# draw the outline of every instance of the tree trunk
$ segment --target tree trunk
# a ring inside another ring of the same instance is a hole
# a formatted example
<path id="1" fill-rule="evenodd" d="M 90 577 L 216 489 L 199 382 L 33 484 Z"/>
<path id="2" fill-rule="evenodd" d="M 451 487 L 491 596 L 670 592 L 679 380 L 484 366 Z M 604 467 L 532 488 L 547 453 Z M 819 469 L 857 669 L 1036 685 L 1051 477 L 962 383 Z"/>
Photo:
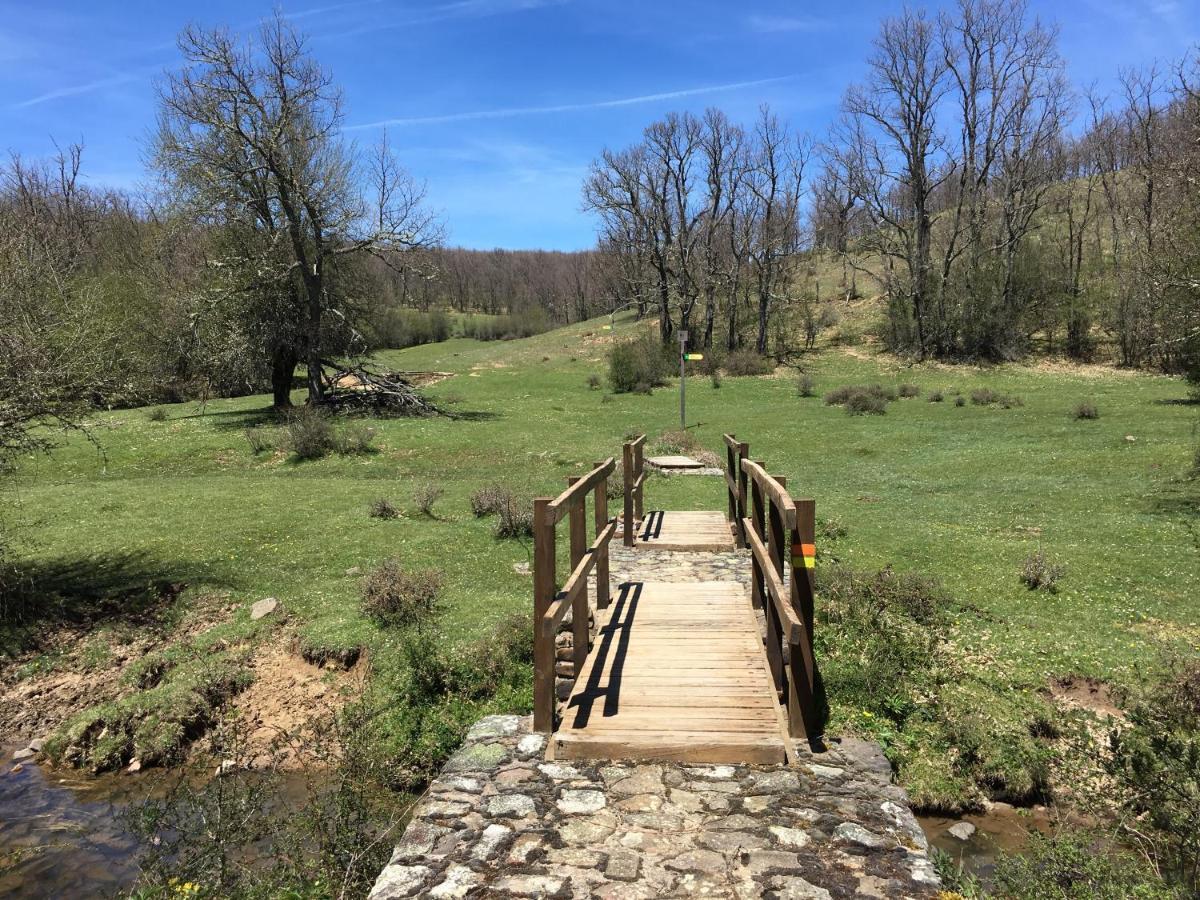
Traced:
<path id="1" fill-rule="evenodd" d="M 274 348 L 272 355 L 272 380 L 273 408 L 277 410 L 285 410 L 291 408 L 290 394 L 292 389 L 294 373 L 297 362 L 297 354 L 291 346 L 284 345 Z"/>

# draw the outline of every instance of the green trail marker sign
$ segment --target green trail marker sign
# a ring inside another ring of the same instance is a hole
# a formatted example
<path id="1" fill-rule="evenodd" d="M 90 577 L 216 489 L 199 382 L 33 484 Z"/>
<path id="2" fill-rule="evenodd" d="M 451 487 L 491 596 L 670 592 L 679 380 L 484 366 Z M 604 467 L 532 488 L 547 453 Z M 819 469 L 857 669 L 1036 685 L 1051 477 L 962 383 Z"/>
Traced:
<path id="1" fill-rule="evenodd" d="M 695 353 L 689 353 L 684 356 L 685 360 L 694 361 L 703 360 L 704 358 L 703 354 Z"/>

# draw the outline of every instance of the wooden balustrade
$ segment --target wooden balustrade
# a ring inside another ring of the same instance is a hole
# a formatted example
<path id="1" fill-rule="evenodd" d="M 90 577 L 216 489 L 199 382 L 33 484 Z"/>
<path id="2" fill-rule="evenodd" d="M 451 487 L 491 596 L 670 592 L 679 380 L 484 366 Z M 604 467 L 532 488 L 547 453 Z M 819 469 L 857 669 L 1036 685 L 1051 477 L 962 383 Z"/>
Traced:
<path id="1" fill-rule="evenodd" d="M 569 478 L 567 488 L 556 498 L 534 499 L 534 729 L 548 733 L 553 729 L 555 708 L 555 635 L 568 610 L 572 610 L 573 654 L 576 674 L 582 669 L 590 645 L 588 577 L 594 569 L 596 573 L 596 602 L 599 609 L 607 608 L 610 598 L 608 545 L 616 531 L 617 519 L 607 517 L 607 483 L 615 468 L 615 460 L 609 457 L 583 476 Z M 556 527 L 564 518 L 568 518 L 571 573 L 560 590 L 556 575 L 557 558 Z M 593 494 L 595 539 L 589 544 L 587 538 L 587 498 Z"/>
<path id="2" fill-rule="evenodd" d="M 739 470 L 749 479 L 750 508 L 740 521 L 752 556 L 752 603 L 763 610 L 766 623 L 765 643 L 770 670 L 781 700 L 786 707 L 790 734 L 814 741 L 821 737 L 824 729 L 813 651 L 814 566 L 815 552 L 815 500 L 791 498 L 784 478 L 769 475 L 761 463 L 742 457 Z"/>
<path id="3" fill-rule="evenodd" d="M 746 516 L 747 490 L 748 477 L 741 467 L 741 461 L 749 456 L 749 443 L 739 442 L 734 434 L 727 433 L 722 436 L 726 447 L 726 461 L 725 476 L 727 491 L 727 518 L 735 528 L 737 545 L 743 548 L 748 546 L 746 533 L 742 523 Z"/>
<path id="4" fill-rule="evenodd" d="M 638 523 L 642 521 L 644 511 L 643 507 L 645 475 L 644 466 L 644 446 L 647 435 L 643 434 L 623 444 L 624 535 L 623 539 L 625 547 L 634 547 Z"/>

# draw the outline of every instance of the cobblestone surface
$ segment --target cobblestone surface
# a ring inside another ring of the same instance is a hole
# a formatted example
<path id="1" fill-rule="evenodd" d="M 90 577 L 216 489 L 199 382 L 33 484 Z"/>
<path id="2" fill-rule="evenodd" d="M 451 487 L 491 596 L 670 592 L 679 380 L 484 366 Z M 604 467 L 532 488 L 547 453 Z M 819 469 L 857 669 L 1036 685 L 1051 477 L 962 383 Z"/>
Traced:
<path id="1" fill-rule="evenodd" d="M 939 889 L 924 837 L 910 811 L 903 791 L 890 783 L 890 768 L 874 745 L 846 739 L 818 757 L 802 757 L 796 767 L 565 762 L 546 762 L 544 736 L 530 733 L 530 719 L 498 715 L 480 720 L 422 801 L 370 895 L 373 900 L 407 897 L 492 897 L 621 898 L 688 897 L 749 898 L 930 897 Z"/>

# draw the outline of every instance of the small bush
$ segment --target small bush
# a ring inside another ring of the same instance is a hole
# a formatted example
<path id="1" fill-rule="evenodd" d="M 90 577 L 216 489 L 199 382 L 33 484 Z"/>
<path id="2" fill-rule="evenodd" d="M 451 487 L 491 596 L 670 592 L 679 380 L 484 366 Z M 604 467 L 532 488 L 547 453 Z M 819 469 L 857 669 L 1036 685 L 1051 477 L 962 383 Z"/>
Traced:
<path id="1" fill-rule="evenodd" d="M 825 394 L 824 401 L 827 405 L 845 405 L 854 395 L 864 395 L 878 399 L 886 403 L 896 400 L 898 395 L 895 389 L 877 384 L 869 385 L 843 385 Z"/>
<path id="2" fill-rule="evenodd" d="M 898 390 L 899 397 L 904 398 L 914 398 L 920 395 L 920 389 L 916 384 L 907 383 L 899 385 Z"/>
<path id="3" fill-rule="evenodd" d="M 435 518 L 434 506 L 444 495 L 445 491 L 442 486 L 432 483 L 427 483 L 418 487 L 414 492 L 413 498 L 414 504 L 420 513 L 431 518 Z"/>
<path id="4" fill-rule="evenodd" d="M 154 422 L 162 422 L 168 420 L 168 415 L 167 410 L 162 406 L 152 408 L 147 414 L 147 420 Z"/>
<path id="5" fill-rule="evenodd" d="M 337 438 L 327 413 L 319 409 L 306 406 L 294 410 L 288 417 L 286 428 L 286 447 L 298 460 L 311 460 L 323 457 L 337 448 Z"/>
<path id="6" fill-rule="evenodd" d="M 653 455 L 689 455 L 700 448 L 699 442 L 691 432 L 680 430 L 668 430 L 657 437 L 653 444 Z"/>
<path id="7" fill-rule="evenodd" d="M 943 402 L 944 398 L 943 392 L 940 390 L 933 390 L 927 397 L 928 401 L 932 403 L 938 403 Z"/>
<path id="8" fill-rule="evenodd" d="M 844 405 L 846 412 L 851 415 L 862 415 L 866 414 L 881 415 L 886 413 L 887 401 L 879 396 L 863 392 L 855 392 L 848 397 Z"/>
<path id="9" fill-rule="evenodd" d="M 670 372 L 670 366 L 663 347 L 653 334 L 645 333 L 635 340 L 613 346 L 609 352 L 609 365 L 608 380 L 613 393 L 629 393 L 650 394 L 654 387 L 665 385 Z"/>
<path id="10" fill-rule="evenodd" d="M 710 373 L 710 382 L 713 389 L 720 389 L 722 385 L 722 376 L 719 369 L 713 369 Z"/>
<path id="11" fill-rule="evenodd" d="M 1023 563 L 1020 577 L 1022 582 L 1031 590 L 1044 590 L 1052 593 L 1057 591 L 1057 583 L 1065 573 L 1065 568 L 1050 561 L 1041 549 L 1027 557 Z"/>
<path id="12" fill-rule="evenodd" d="M 245 429 L 243 434 L 252 454 L 257 455 L 265 451 L 272 449 L 273 444 L 271 432 L 267 429 L 260 426 L 256 426 Z"/>
<path id="13" fill-rule="evenodd" d="M 531 537 L 533 533 L 533 522 L 532 501 L 519 499 L 507 493 L 498 509 L 498 516 L 494 529 L 494 533 L 497 538 L 518 538 Z"/>
<path id="14" fill-rule="evenodd" d="M 362 455 L 375 452 L 374 441 L 377 430 L 360 422 L 352 422 L 343 426 L 337 434 L 337 452 L 342 455 Z"/>
<path id="15" fill-rule="evenodd" d="M 434 570 L 410 572 L 405 570 L 397 559 L 392 558 L 385 561 L 362 580 L 362 609 L 365 615 L 384 626 L 404 626 L 422 622 L 428 619 L 434 612 L 442 581 L 441 574 Z"/>
<path id="16" fill-rule="evenodd" d="M 811 375 L 806 373 L 801 373 L 797 379 L 797 392 L 799 397 L 806 398 L 810 398 L 815 396 L 815 381 Z"/>
<path id="17" fill-rule="evenodd" d="M 829 519 L 818 519 L 816 530 L 818 536 L 826 540 L 834 541 L 848 536 L 848 528 L 840 519 L 834 518 Z"/>
<path id="18" fill-rule="evenodd" d="M 481 518 L 498 513 L 505 502 L 511 498 L 511 493 L 505 488 L 499 485 L 489 485 L 475 491 L 471 496 L 470 502 L 473 515 L 477 518 Z"/>
<path id="19" fill-rule="evenodd" d="M 1098 419 L 1100 414 L 1096 405 L 1090 401 L 1081 401 L 1075 406 L 1073 415 L 1076 420 L 1093 420 Z"/>
<path id="20" fill-rule="evenodd" d="M 1020 396 L 1001 394 L 989 388 L 982 388 L 971 391 L 970 398 L 973 405 L 986 406 L 997 405 L 1005 409 L 1024 406 L 1023 401 Z"/>
<path id="21" fill-rule="evenodd" d="M 955 407 L 963 407 L 967 404 L 965 398 L 961 396 L 957 396 L 955 399 Z"/>
<path id="22" fill-rule="evenodd" d="M 590 374 L 586 380 L 587 387 L 591 390 L 599 390 L 602 384 L 601 378 L 595 374 Z"/>
<path id="23" fill-rule="evenodd" d="M 401 511 L 389 500 L 385 498 L 378 498 L 370 503 L 368 512 L 370 517 L 386 520 L 396 519 L 401 515 Z"/>
<path id="24" fill-rule="evenodd" d="M 746 348 L 729 353 L 724 362 L 724 367 L 727 374 L 732 377 L 759 376 L 769 374 L 775 370 L 775 361 Z"/>

